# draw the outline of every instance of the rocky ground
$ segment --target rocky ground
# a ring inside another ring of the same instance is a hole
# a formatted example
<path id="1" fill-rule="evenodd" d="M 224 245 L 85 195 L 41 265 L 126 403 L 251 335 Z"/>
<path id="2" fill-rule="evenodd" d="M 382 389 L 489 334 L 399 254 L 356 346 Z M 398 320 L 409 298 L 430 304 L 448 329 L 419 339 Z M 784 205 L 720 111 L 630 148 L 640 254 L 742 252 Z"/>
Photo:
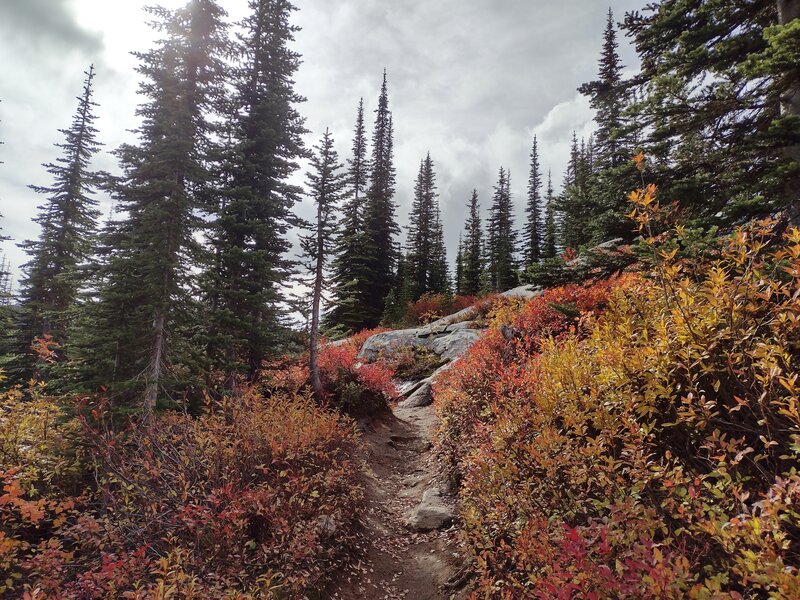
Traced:
<path id="1" fill-rule="evenodd" d="M 432 406 L 408 407 L 401 406 L 394 408 L 394 414 L 373 425 L 372 430 L 364 436 L 364 449 L 369 466 L 364 474 L 363 483 L 366 493 L 366 504 L 361 532 L 363 561 L 356 564 L 343 574 L 329 597 L 345 600 L 353 599 L 418 600 L 459 599 L 467 596 L 464 562 L 457 538 L 453 500 L 446 495 L 440 476 L 441 471 L 432 452 L 432 438 L 437 418 Z"/>

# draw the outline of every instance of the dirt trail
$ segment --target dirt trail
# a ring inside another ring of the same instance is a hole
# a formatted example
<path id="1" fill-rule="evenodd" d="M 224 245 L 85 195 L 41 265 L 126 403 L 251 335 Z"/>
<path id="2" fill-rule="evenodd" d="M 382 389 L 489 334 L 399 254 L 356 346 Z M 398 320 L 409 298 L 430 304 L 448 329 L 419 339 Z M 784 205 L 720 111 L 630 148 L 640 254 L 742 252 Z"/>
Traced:
<path id="1" fill-rule="evenodd" d="M 373 425 L 373 430 L 364 435 L 367 468 L 364 478 L 366 497 L 362 536 L 363 561 L 351 567 L 334 587 L 329 597 L 341 600 L 363 599 L 388 600 L 460 600 L 469 596 L 465 589 L 453 589 L 447 585 L 460 579 L 463 562 L 454 527 L 427 533 L 415 533 L 405 526 L 405 514 L 418 504 L 424 491 L 436 486 L 438 469 L 432 451 L 432 437 L 437 421 L 433 406 L 412 408 L 395 407 L 393 416 Z"/>

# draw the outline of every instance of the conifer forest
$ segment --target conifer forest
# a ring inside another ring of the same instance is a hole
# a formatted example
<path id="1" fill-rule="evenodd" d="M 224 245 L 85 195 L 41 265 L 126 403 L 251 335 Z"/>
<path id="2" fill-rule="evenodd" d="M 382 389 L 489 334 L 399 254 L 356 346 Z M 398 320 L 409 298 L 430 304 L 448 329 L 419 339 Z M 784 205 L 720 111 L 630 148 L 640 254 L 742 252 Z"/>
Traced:
<path id="1" fill-rule="evenodd" d="M 330 10 L 329 30 L 299 27 L 304 13 L 323 10 L 312 0 L 169 0 L 167 8 L 131 2 L 153 37 L 129 48 L 133 130 L 119 117 L 123 80 L 94 46 L 58 49 L 46 31 L 70 32 L 69 7 L 117 8 L 94 0 L 3 0 L 0 33 L 56 60 L 90 57 L 70 85 L 70 119 L 45 135 L 20 98 L 25 84 L 54 106 L 65 102 L 35 70 L 0 89 L 0 598 L 45 599 L 708 600 L 799 600 L 800 584 L 800 0 L 644 0 L 600 6 L 590 0 L 510 2 L 432 0 L 428 3 L 346 0 Z M 468 27 L 509 28 L 494 50 L 515 65 L 547 62 L 588 42 L 593 77 L 568 82 L 577 99 L 559 114 L 515 93 L 538 86 L 545 97 L 555 81 L 498 91 L 479 78 L 454 84 L 425 53 L 459 61 Z M 480 162 L 453 167 L 457 139 L 438 126 L 420 127 L 420 110 L 480 128 L 487 115 L 467 114 L 459 96 L 470 92 L 497 107 L 531 101 L 522 148 L 494 137 L 471 153 Z M 335 73 L 300 55 L 299 36 L 325 47 L 354 10 L 386 27 L 345 42 L 387 62 L 371 72 L 337 62 Z M 335 97 L 348 106 L 318 130 L 307 97 L 336 79 Z M 518 56 L 525 39 L 550 36 L 573 36 L 536 56 Z M 446 16 L 437 41 L 413 37 L 425 14 Z M 48 158 L 30 181 L 19 182 L 43 134 Z M 552 134 L 554 118 L 571 119 L 561 144 Z M 7 64 L 30 65 L 20 43 Z M 389 44 L 387 30 L 407 45 L 404 54 Z M 411 129 L 426 148 L 405 143 Z"/>

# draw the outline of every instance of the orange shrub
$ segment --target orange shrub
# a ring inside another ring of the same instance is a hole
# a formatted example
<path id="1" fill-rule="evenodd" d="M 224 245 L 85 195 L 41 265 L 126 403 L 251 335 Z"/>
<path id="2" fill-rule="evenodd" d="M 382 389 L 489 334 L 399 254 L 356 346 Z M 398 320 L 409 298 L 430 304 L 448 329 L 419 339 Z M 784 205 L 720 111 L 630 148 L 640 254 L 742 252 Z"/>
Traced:
<path id="1" fill-rule="evenodd" d="M 478 297 L 468 295 L 462 296 L 459 295 L 451 296 L 447 294 L 425 294 L 415 302 L 410 303 L 406 312 L 406 323 L 410 325 L 425 324 L 457 312 L 463 309 L 474 305 L 479 301 Z"/>
<path id="2" fill-rule="evenodd" d="M 397 393 L 393 379 L 395 366 L 385 361 L 362 363 L 357 356 L 366 338 L 387 330 L 378 328 L 363 331 L 347 339 L 322 345 L 318 357 L 320 376 L 330 404 L 348 415 L 356 417 L 366 416 L 388 409 L 387 400 L 393 399 Z M 268 389 L 296 393 L 310 389 L 307 354 L 288 358 L 267 366 L 262 372 L 262 385 Z"/>
<path id="3" fill-rule="evenodd" d="M 440 383 L 435 394 L 443 419 L 439 445 L 462 475 L 460 502 L 465 538 L 475 557 L 481 598 L 697 598 L 800 598 L 800 516 L 795 508 L 800 500 L 800 392 L 800 232 L 792 230 L 781 239 L 766 222 L 738 231 L 713 264 L 683 266 L 670 251 L 659 254 L 662 261 L 646 279 L 631 278 L 594 288 L 561 288 L 517 311 L 498 312 L 495 328 Z M 582 313 L 570 318 L 572 305 Z"/>

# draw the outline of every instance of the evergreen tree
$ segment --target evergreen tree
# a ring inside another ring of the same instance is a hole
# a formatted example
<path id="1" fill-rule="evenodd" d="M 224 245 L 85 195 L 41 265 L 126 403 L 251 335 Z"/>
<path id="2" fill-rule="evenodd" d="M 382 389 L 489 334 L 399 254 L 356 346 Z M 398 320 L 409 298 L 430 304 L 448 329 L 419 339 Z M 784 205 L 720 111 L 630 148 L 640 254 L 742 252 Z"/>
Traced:
<path id="1" fill-rule="evenodd" d="M 211 178 L 206 162 L 213 131 L 211 114 L 220 100 L 224 68 L 221 59 L 227 45 L 223 21 L 224 13 L 212 0 L 193 0 L 180 10 L 151 9 L 164 36 L 153 51 L 136 54 L 140 61 L 139 71 L 144 79 L 139 92 L 147 99 L 136 112 L 142 119 L 138 144 L 122 146 L 117 152 L 124 174 L 114 183 L 114 194 L 124 219 L 109 224 L 103 237 L 103 264 L 100 271 L 98 308 L 87 324 L 88 333 L 82 341 L 82 369 L 90 384 L 139 388 L 143 383 L 145 416 L 153 411 L 161 388 L 188 384 L 192 361 L 191 331 L 197 326 L 193 288 L 200 253 L 196 236 L 201 226 L 199 213 L 204 207 L 203 193 Z"/>
<path id="2" fill-rule="evenodd" d="M 17 328 L 20 320 L 16 308 L 13 304 L 13 295 L 10 268 L 10 264 L 4 252 L 0 261 L 0 368 L 5 379 L 0 380 L 0 389 L 6 389 L 22 381 L 22 373 L 13 373 L 14 365 L 20 365 L 21 358 L 18 353 L 21 333 Z M 2 234 L 2 226 L 0 226 L 0 242 L 9 241 L 10 237 Z M 0 140 L 0 146 L 5 144 Z M 5 163 L 0 159 L 0 165 Z M 4 216 L 0 214 L 0 220 Z"/>
<path id="3" fill-rule="evenodd" d="M 548 181 L 545 202 L 545 230 L 542 254 L 542 259 L 551 259 L 556 257 L 557 251 L 557 240 L 558 236 L 555 213 L 555 200 L 552 182 L 552 175 L 548 171 Z"/>
<path id="4" fill-rule="evenodd" d="M 455 293 L 460 295 L 464 293 L 464 247 L 463 234 L 460 234 L 456 259 L 455 278 L 454 285 Z"/>
<path id="5" fill-rule="evenodd" d="M 300 200 L 303 190 L 289 180 L 299 166 L 297 160 L 307 154 L 301 137 L 306 132 L 303 119 L 294 106 L 305 100 L 294 91 L 292 78 L 299 65 L 300 56 L 289 47 L 298 28 L 290 24 L 290 17 L 295 8 L 288 0 L 250 0 L 251 13 L 242 23 L 243 31 L 237 51 L 243 58 L 243 65 L 236 71 L 233 104 L 233 138 L 227 157 L 227 186 L 223 191 L 217 217 L 211 228 L 211 243 L 219 259 L 209 280 L 208 296 L 216 298 L 213 317 L 212 355 L 216 365 L 227 373 L 231 382 L 237 373 L 254 378 L 265 359 L 280 352 L 286 343 L 284 285 L 294 271 L 293 262 L 286 255 L 291 246 L 286 232 L 299 222 L 292 212 L 293 205 Z"/>
<path id="6" fill-rule="evenodd" d="M 335 213 L 346 185 L 346 181 L 336 152 L 330 132 L 327 128 L 311 159 L 311 170 L 307 175 L 307 184 L 310 197 L 316 206 L 316 221 L 310 235 L 304 236 L 301 241 L 301 246 L 310 263 L 310 269 L 313 277 L 312 286 L 312 294 L 313 302 L 311 311 L 309 365 L 312 388 L 318 401 L 322 401 L 324 396 L 317 363 L 320 319 L 320 308 L 324 289 L 326 285 L 326 267 L 333 245 L 333 236 L 336 224 Z"/>
<path id="7" fill-rule="evenodd" d="M 78 98 L 78 108 L 69 128 L 60 130 L 65 141 L 55 145 L 63 152 L 56 162 L 44 165 L 54 182 L 49 186 L 29 186 L 36 192 L 47 196 L 45 204 L 39 207 L 39 215 L 33 220 L 41 226 L 40 238 L 20 244 L 31 260 L 22 267 L 25 275 L 21 283 L 21 301 L 24 308 L 23 347 L 27 349 L 34 338 L 49 336 L 61 347 L 66 343 L 66 333 L 76 309 L 79 293 L 86 280 L 85 267 L 94 249 L 96 222 L 99 213 L 93 191 L 99 183 L 99 175 L 88 170 L 90 163 L 100 146 L 96 138 L 93 92 L 94 69 L 92 65 L 86 73 L 82 94 Z"/>
<path id="8" fill-rule="evenodd" d="M 494 189 L 494 193 L 488 225 L 488 242 L 487 253 L 490 288 L 495 291 L 503 291 L 514 287 L 517 283 L 516 264 L 515 260 L 516 234 L 514 230 L 510 186 L 510 175 L 501 166 L 497 185 Z"/>
<path id="9" fill-rule="evenodd" d="M 592 224 L 596 216 L 596 203 L 589 191 L 589 184 L 591 177 L 589 157 L 585 141 L 579 144 L 576 134 L 573 135 L 570 158 L 564 179 L 564 187 L 562 193 L 556 202 L 556 208 L 560 218 L 559 244 L 566 248 L 578 249 L 592 242 Z"/>
<path id="10" fill-rule="evenodd" d="M 421 161 L 416 183 L 410 216 L 407 241 L 407 258 L 406 271 L 413 301 L 424 294 L 445 292 L 449 288 L 443 232 L 437 195 L 433 162 L 429 154 Z"/>
<path id="11" fill-rule="evenodd" d="M 527 221 L 523 232 L 524 254 L 524 266 L 527 268 L 540 260 L 543 232 L 541 197 L 540 191 L 542 185 L 537 138 L 534 136 L 530 159 L 530 172 L 528 184 L 528 191 L 526 209 Z"/>
<path id="12" fill-rule="evenodd" d="M 386 72 L 384 72 L 372 138 L 371 172 L 365 205 L 363 243 L 368 286 L 364 301 L 361 327 L 372 327 L 378 324 L 381 318 L 386 297 L 392 285 L 396 256 L 394 240 L 399 232 L 395 215 L 396 209 L 394 200 L 395 182 L 395 171 L 393 159 L 393 127 L 389 104 Z"/>
<path id="13" fill-rule="evenodd" d="M 602 52 L 599 64 L 598 80 L 580 86 L 579 91 L 590 98 L 591 107 L 596 111 L 597 133 L 593 145 L 599 168 L 616 167 L 629 158 L 621 144 L 622 115 L 625 107 L 625 89 L 621 86 L 623 66 L 618 51 L 617 34 L 611 7 L 608 12 Z"/>
<path id="14" fill-rule="evenodd" d="M 333 262 L 333 276 L 332 308 L 325 316 L 326 324 L 330 327 L 340 327 L 346 332 L 354 332 L 363 325 L 365 304 L 370 283 L 364 251 L 364 207 L 368 185 L 368 176 L 369 166 L 363 104 L 362 98 L 358 107 L 352 149 L 352 158 L 347 160 L 348 196 L 342 210 L 342 217 L 337 235 L 336 256 Z"/>
<path id="15" fill-rule="evenodd" d="M 568 216 L 577 215 L 577 219 L 565 221 L 565 246 L 577 248 L 584 245 L 596 244 L 615 237 L 630 238 L 634 235 L 627 213 L 627 192 L 639 184 L 638 173 L 630 159 L 635 149 L 634 142 L 639 135 L 635 114 L 630 108 L 630 85 L 622 80 L 622 66 L 618 51 L 617 35 L 612 12 L 609 8 L 597 80 L 583 85 L 578 90 L 589 97 L 591 105 L 596 110 L 597 135 L 579 149 L 580 160 L 577 164 L 576 184 L 565 189 L 565 202 L 562 208 Z"/>
<path id="16" fill-rule="evenodd" d="M 443 227 L 439 205 L 437 196 L 434 207 L 433 223 L 431 241 L 431 252 L 430 271 L 428 285 L 430 293 L 439 294 L 450 294 L 452 291 L 452 286 L 449 271 Z"/>
<path id="17" fill-rule="evenodd" d="M 626 15 L 624 29 L 634 42 L 641 61 L 641 72 L 630 84 L 640 85 L 641 101 L 634 107 L 647 134 L 641 145 L 659 149 L 660 160 L 648 162 L 648 178 L 658 184 L 661 197 L 679 200 L 685 218 L 705 224 L 723 224 L 767 213 L 797 201 L 800 178 L 800 153 L 793 157 L 790 149 L 800 147 L 800 121 L 797 108 L 791 111 L 792 99 L 799 106 L 800 77 L 795 69 L 799 32 L 790 12 L 796 1 L 732 0 L 728 2 L 665 0 L 644 10 Z"/>
<path id="18" fill-rule="evenodd" d="M 410 280 L 407 276 L 406 266 L 408 261 L 406 256 L 398 251 L 397 269 L 393 279 L 393 285 L 386 299 L 384 306 L 384 311 L 381 323 L 386 326 L 394 326 L 402 324 L 405 319 L 408 307 L 411 302 L 411 285 Z"/>
<path id="19" fill-rule="evenodd" d="M 465 227 L 465 238 L 463 254 L 463 279 L 460 293 L 468 295 L 477 295 L 482 291 L 481 278 L 483 271 L 483 236 L 477 190 L 473 190 L 469 203 L 469 212 Z"/>

